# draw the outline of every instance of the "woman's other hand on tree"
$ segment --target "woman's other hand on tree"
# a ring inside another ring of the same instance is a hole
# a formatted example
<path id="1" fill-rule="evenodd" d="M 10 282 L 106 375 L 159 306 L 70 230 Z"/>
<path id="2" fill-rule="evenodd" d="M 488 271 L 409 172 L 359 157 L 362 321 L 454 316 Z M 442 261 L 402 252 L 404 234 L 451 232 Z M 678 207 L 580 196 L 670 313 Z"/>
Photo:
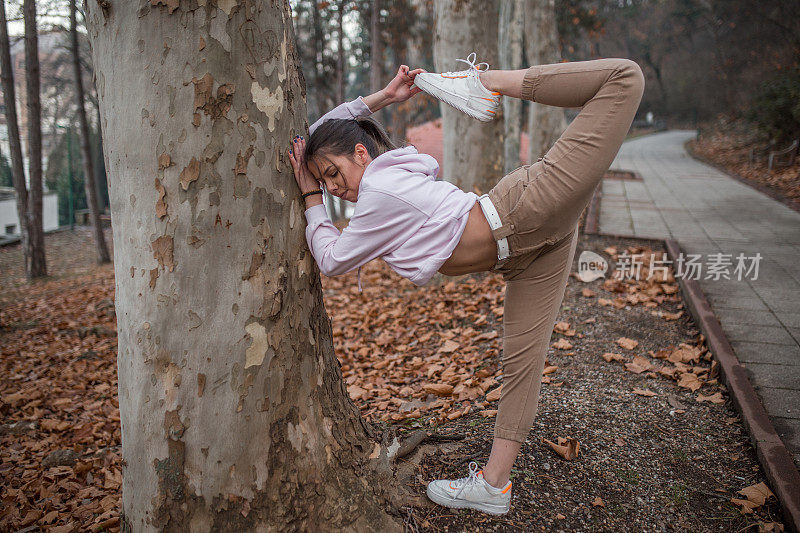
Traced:
<path id="1" fill-rule="evenodd" d="M 416 74 L 427 71 L 421 68 L 409 71 L 409 67 L 405 65 L 401 65 L 396 75 L 383 90 L 386 96 L 390 98 L 396 103 L 406 101 L 412 96 L 421 91 L 421 89 L 413 85 Z"/>
<path id="2" fill-rule="evenodd" d="M 299 136 L 295 136 L 292 143 L 293 147 L 288 150 L 290 162 L 293 169 L 295 178 L 301 193 L 309 192 L 320 188 L 319 183 L 312 175 L 307 166 L 305 158 L 305 149 L 306 143 L 303 137 Z"/>

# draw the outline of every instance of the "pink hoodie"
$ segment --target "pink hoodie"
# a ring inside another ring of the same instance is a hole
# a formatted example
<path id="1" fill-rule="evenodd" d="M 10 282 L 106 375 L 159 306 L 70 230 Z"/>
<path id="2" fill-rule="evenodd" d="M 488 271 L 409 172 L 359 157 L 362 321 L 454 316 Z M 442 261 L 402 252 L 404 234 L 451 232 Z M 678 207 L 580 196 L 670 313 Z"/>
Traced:
<path id="1" fill-rule="evenodd" d="M 413 145 L 382 153 L 367 165 L 360 183 L 354 212 L 347 226 L 341 232 L 331 223 L 323 204 L 304 210 L 307 221 L 306 236 L 310 249 L 322 273 L 329 276 L 338 275 L 359 267 L 358 287 L 361 291 L 360 267 L 375 258 L 380 257 L 395 271 L 416 285 L 425 285 L 450 256 L 458 243 L 468 219 L 468 214 L 479 198 L 475 193 L 463 191 L 451 183 L 435 179 L 440 168 L 436 159 L 426 154 L 420 154 Z M 350 118 L 372 114 L 360 96 L 356 100 L 342 104 L 324 115 L 309 128 L 311 132 L 326 119 L 333 118 Z"/>

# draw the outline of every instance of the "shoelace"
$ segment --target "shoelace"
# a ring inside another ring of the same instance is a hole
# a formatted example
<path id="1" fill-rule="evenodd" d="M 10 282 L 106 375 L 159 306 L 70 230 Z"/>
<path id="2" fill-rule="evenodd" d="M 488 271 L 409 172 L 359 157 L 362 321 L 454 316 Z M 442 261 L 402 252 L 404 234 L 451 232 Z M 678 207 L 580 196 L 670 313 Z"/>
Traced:
<path id="1" fill-rule="evenodd" d="M 457 487 L 458 489 L 453 496 L 453 500 L 457 498 L 466 487 L 472 486 L 479 482 L 477 475 L 479 470 L 478 464 L 472 460 L 469 464 L 470 473 L 468 477 L 457 479 L 451 482 L 451 487 Z"/>
<path id="2" fill-rule="evenodd" d="M 477 65 L 475 64 L 476 58 L 476 52 L 471 52 L 473 53 L 469 54 L 466 60 L 464 59 L 457 58 L 456 61 L 460 61 L 469 64 L 470 68 L 460 71 L 449 71 L 444 73 L 444 75 L 461 75 L 468 74 L 474 71 L 475 73 L 488 71 L 490 68 L 489 64 L 485 62 L 478 63 Z M 486 65 L 486 70 L 480 70 L 478 67 L 481 65 Z"/>

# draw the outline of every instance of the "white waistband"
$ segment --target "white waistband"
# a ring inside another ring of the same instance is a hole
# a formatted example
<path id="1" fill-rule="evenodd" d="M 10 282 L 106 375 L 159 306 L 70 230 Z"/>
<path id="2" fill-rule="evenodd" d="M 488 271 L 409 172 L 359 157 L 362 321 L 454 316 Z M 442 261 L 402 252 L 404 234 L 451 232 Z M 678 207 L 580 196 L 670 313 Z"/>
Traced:
<path id="1" fill-rule="evenodd" d="M 479 203 L 489 224 L 491 229 L 496 229 L 502 226 L 502 222 L 498 213 L 487 194 L 479 195 Z M 506 237 L 503 238 L 497 241 L 498 255 L 498 260 L 502 260 L 508 258 L 510 254 L 508 242 Z"/>

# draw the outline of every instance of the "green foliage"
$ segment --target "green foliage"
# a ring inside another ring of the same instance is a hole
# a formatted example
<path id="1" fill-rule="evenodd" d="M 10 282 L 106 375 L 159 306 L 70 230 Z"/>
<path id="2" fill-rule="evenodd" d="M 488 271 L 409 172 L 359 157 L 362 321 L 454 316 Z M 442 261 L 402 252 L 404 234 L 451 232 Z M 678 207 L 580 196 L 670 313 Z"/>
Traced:
<path id="1" fill-rule="evenodd" d="M 8 160 L 4 154 L 0 153 L 0 186 L 7 187 L 13 187 L 12 172 Z"/>
<path id="2" fill-rule="evenodd" d="M 48 189 L 56 192 L 58 196 L 59 225 L 66 225 L 72 223 L 71 213 L 75 214 L 70 207 L 70 173 L 68 147 L 72 152 L 72 203 L 75 211 L 87 208 L 87 203 L 83 181 L 83 170 L 80 157 L 79 142 L 78 136 L 73 132 L 70 146 L 68 135 L 65 131 L 58 138 L 55 146 L 48 159 L 48 163 L 44 178 Z"/>
<path id="3" fill-rule="evenodd" d="M 789 69 L 781 72 L 773 78 L 763 82 L 752 99 L 749 108 L 745 113 L 746 117 L 754 123 L 765 136 L 776 139 L 781 143 L 789 142 L 800 135 L 800 69 Z"/>

